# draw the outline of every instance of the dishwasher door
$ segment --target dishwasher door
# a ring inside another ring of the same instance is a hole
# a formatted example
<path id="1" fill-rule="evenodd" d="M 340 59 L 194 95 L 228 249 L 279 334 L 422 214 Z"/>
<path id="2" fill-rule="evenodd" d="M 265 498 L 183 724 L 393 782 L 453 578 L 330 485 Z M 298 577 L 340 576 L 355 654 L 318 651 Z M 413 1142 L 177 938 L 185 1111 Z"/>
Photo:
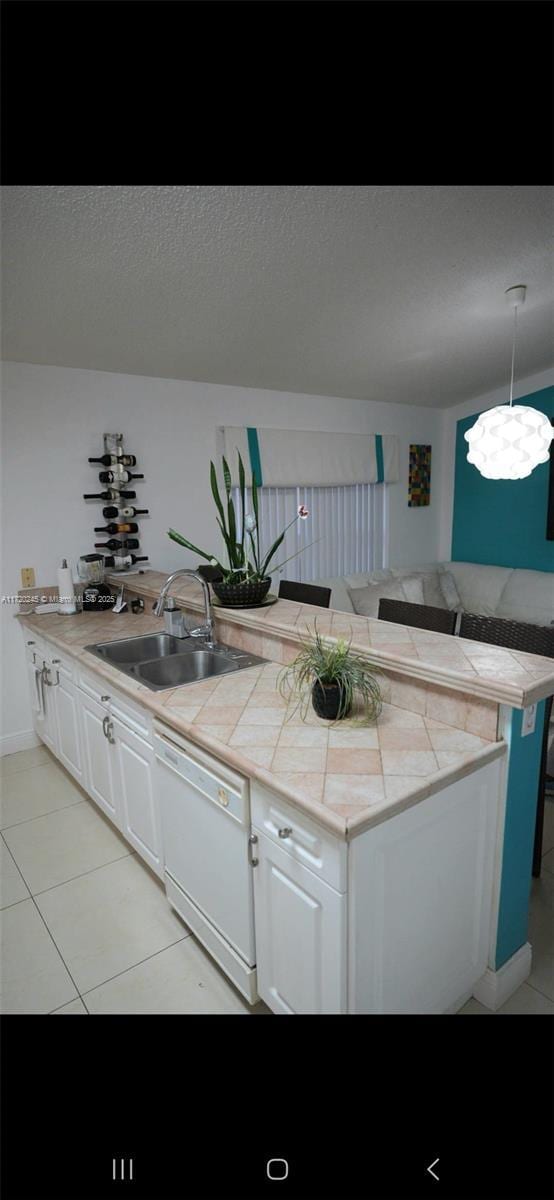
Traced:
<path id="1" fill-rule="evenodd" d="M 227 957 L 219 944 L 222 938 L 250 969 L 255 966 L 255 953 L 252 870 L 249 859 L 250 821 L 248 783 L 224 768 L 204 752 L 188 752 L 167 737 L 155 734 L 157 793 L 160 801 L 165 859 L 166 890 L 169 900 L 230 975 Z M 210 938 L 210 927 L 217 933 Z M 203 927 L 202 916 L 209 927 Z"/>

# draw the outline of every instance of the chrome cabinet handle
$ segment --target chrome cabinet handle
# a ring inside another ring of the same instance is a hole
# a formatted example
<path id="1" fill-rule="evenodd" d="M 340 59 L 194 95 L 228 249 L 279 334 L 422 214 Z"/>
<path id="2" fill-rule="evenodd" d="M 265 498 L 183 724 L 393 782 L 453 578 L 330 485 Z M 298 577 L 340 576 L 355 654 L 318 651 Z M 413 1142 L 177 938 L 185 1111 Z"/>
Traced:
<path id="1" fill-rule="evenodd" d="M 29 646 L 32 646 L 36 644 L 34 640 L 30 640 L 25 643 Z"/>
<path id="2" fill-rule="evenodd" d="M 41 676 L 42 684 L 47 686 L 51 686 L 51 682 L 48 676 L 48 669 L 44 661 L 41 671 Z"/>
<path id="3" fill-rule="evenodd" d="M 255 867 L 258 865 L 259 861 L 258 857 L 254 857 L 252 854 L 251 848 L 258 844 L 258 838 L 256 834 L 251 834 L 248 839 L 249 847 L 249 859 L 251 867 Z"/>
<path id="4" fill-rule="evenodd" d="M 101 701 L 103 702 L 107 702 L 110 701 L 111 697 L 112 696 L 106 695 L 102 695 L 101 697 Z"/>
<path id="5" fill-rule="evenodd" d="M 278 834 L 279 838 L 284 839 L 289 838 L 293 831 L 292 827 L 284 827 L 278 830 Z"/>
<path id="6" fill-rule="evenodd" d="M 115 744 L 115 738 L 112 737 L 113 731 L 113 724 L 107 714 L 103 719 L 102 723 L 104 735 L 111 744 Z"/>

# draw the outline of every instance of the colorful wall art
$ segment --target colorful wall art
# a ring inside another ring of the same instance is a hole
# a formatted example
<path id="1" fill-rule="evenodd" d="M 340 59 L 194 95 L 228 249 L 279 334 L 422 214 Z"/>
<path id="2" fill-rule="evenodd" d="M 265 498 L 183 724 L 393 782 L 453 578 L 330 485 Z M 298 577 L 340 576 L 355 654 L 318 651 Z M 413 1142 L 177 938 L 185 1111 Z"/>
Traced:
<path id="1" fill-rule="evenodd" d="M 424 445 L 410 444 L 409 459 L 409 492 L 408 503 L 409 507 L 430 506 L 431 455 L 432 445 Z"/>

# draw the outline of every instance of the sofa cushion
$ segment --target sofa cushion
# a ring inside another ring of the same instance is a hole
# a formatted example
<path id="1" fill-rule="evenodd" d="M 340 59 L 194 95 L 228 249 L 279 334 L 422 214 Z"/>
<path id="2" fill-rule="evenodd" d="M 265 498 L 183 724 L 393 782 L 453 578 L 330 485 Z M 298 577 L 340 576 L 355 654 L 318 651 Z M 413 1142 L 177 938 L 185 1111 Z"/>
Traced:
<path id="1" fill-rule="evenodd" d="M 399 581 L 407 601 L 416 604 L 425 604 L 424 597 L 423 576 L 415 574 L 413 575 L 405 576 Z"/>
<path id="2" fill-rule="evenodd" d="M 381 598 L 395 599 L 405 601 L 406 597 L 400 580 L 389 579 L 378 583 L 370 583 L 365 587 L 348 589 L 355 614 L 378 618 L 379 603 Z"/>
<path id="3" fill-rule="evenodd" d="M 497 610 L 505 587 L 512 573 L 511 568 L 460 562 L 450 562 L 444 564 L 444 569 L 452 574 L 456 584 L 463 608 L 468 612 L 491 616 L 497 615 Z"/>
<path id="4" fill-rule="evenodd" d="M 443 571 L 439 577 L 440 588 L 447 608 L 452 611 L 453 610 L 460 611 L 463 607 L 459 593 L 453 575 L 448 571 Z"/>
<path id="5" fill-rule="evenodd" d="M 519 620 L 544 625 L 550 624 L 554 619 L 554 573 L 520 569 L 515 569 L 511 574 L 505 586 L 496 612 L 497 616 L 515 620 Z"/>

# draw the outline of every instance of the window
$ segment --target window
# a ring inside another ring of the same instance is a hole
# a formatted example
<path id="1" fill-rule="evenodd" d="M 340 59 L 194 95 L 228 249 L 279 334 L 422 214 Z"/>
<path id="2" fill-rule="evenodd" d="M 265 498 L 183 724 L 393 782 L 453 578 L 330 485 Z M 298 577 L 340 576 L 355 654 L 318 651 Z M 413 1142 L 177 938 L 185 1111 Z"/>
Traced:
<path id="1" fill-rule="evenodd" d="M 294 521 L 275 557 L 273 575 L 280 578 L 306 582 L 318 579 L 371 571 L 386 566 L 388 534 L 388 489 L 386 484 L 359 484 L 350 486 L 281 488 L 264 486 L 259 491 L 260 537 L 262 551 L 267 551 L 287 524 Z M 309 520 L 294 520 L 299 504 L 304 504 L 310 512 Z M 240 494 L 238 488 L 233 491 L 236 511 L 240 513 Z M 247 511 L 252 512 L 251 491 L 247 489 Z M 284 563 L 281 571 L 274 569 Z"/>

